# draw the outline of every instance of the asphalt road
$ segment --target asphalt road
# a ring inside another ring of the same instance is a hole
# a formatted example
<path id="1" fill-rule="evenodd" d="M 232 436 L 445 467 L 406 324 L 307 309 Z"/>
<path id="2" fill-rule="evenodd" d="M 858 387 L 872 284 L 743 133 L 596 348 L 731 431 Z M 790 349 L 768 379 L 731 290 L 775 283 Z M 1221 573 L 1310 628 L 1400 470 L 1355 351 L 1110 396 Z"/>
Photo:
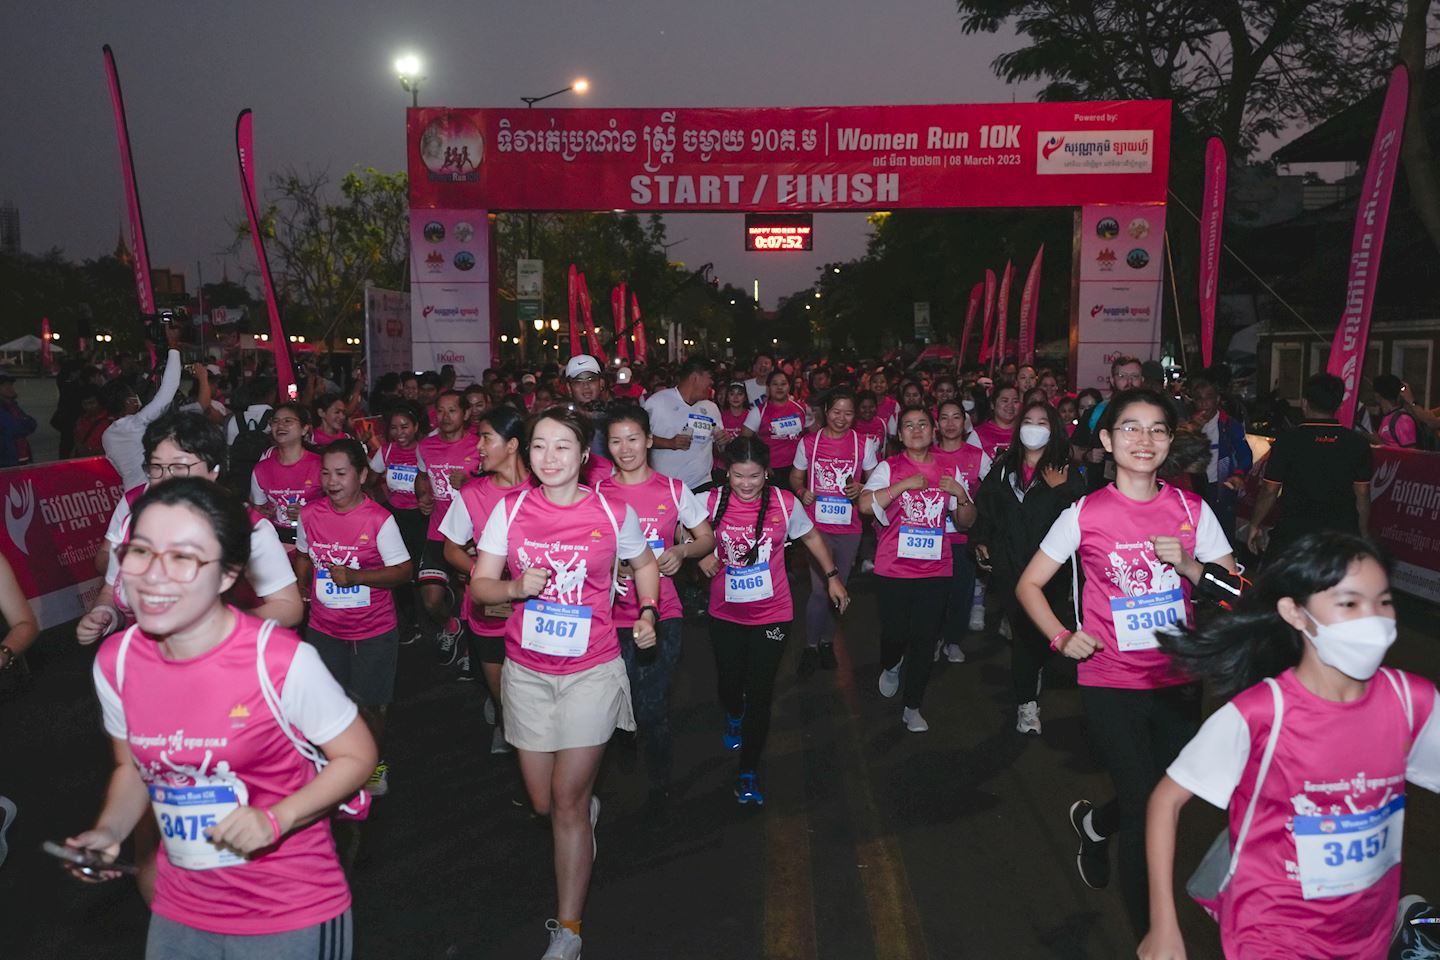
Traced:
<path id="1" fill-rule="evenodd" d="M 879 610 L 865 577 L 858 577 L 839 669 L 796 682 L 794 647 L 784 662 L 765 774 L 768 801 L 763 810 L 737 807 L 730 792 L 734 760 L 722 753 L 711 657 L 703 624 L 687 624 L 684 655 L 673 690 L 677 777 L 673 807 L 664 819 L 644 819 L 645 778 L 630 748 L 611 746 L 600 782 L 599 856 L 585 919 L 586 958 L 764 958 L 768 960 L 921 960 L 925 958 L 1111 958 L 1133 956 L 1134 945 L 1116 890 L 1090 891 L 1074 871 L 1075 841 L 1065 813 L 1074 798 L 1107 799 L 1107 784 L 1090 757 L 1072 673 L 1062 662 L 1047 672 L 1041 738 L 1018 736 L 1007 706 L 1009 649 L 972 638 L 965 665 L 938 664 L 924 709 L 931 732 L 909 735 L 900 724 L 900 704 L 877 695 Z M 554 910 L 549 835 L 526 812 L 514 756 L 491 756 L 478 686 L 456 681 L 419 645 L 402 649 L 400 689 L 391 722 L 391 791 L 378 802 L 354 880 L 357 958 L 535 958 L 544 948 L 543 922 Z M 0 789 L 21 808 L 0 878 L 0 957 L 102 960 L 142 956 L 147 913 L 128 880 L 93 888 L 70 881 L 38 846 L 88 826 L 100 802 L 109 754 L 89 684 L 90 652 L 54 630 L 43 639 L 25 689 L 0 689 Z M 1416 788 L 1406 817 L 1406 889 L 1440 897 L 1440 801 Z M 1405 603 L 1402 634 L 1389 662 L 1434 677 L 1440 670 L 1434 639 L 1435 608 Z M 1222 814 L 1197 801 L 1183 814 L 1179 870 L 1186 876 L 1223 823 Z M 1215 925 L 1188 901 L 1180 908 L 1193 959 L 1219 958 Z"/>

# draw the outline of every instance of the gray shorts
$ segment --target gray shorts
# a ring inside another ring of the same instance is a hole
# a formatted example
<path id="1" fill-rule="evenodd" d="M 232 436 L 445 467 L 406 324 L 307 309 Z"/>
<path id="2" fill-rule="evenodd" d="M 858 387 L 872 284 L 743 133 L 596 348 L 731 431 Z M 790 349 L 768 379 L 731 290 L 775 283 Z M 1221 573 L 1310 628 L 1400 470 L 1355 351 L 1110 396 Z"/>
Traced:
<path id="1" fill-rule="evenodd" d="M 263 935 L 231 935 L 206 932 L 151 914 L 144 960 L 352 960 L 353 948 L 352 913 L 348 908 L 343 914 L 322 923 L 291 932 Z"/>
<path id="2" fill-rule="evenodd" d="M 305 639 L 316 648 L 322 660 L 337 682 L 360 706 L 375 707 L 388 705 L 393 699 L 399 644 L 397 631 L 393 629 L 376 637 L 355 641 L 336 638 L 307 627 Z"/>

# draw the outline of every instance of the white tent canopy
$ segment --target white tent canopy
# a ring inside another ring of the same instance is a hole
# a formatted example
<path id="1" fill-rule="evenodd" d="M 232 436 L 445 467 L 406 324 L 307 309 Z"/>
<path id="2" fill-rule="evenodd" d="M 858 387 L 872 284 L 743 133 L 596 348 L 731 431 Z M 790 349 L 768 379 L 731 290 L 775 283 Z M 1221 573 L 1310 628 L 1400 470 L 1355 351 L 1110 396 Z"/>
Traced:
<path id="1" fill-rule="evenodd" d="M 41 348 L 41 339 L 35 335 L 25 335 L 0 345 L 0 353 L 38 353 Z M 64 349 L 52 344 L 51 349 L 52 353 L 65 353 Z"/>

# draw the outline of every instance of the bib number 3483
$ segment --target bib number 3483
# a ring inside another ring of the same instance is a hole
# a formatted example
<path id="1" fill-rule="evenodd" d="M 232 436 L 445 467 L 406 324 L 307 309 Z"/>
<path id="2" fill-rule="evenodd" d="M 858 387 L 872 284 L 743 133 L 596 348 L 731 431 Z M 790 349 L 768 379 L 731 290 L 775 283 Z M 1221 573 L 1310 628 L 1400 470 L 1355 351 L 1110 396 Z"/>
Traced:
<path id="1" fill-rule="evenodd" d="M 581 657 L 588 649 L 592 620 L 592 608 L 588 606 L 575 606 L 536 600 L 525 602 L 522 619 L 521 648 L 547 655 L 565 657 Z"/>
<path id="2" fill-rule="evenodd" d="M 208 839 L 206 830 L 215 826 L 239 806 L 233 786 L 219 784 L 175 787 L 151 783 L 148 789 L 167 858 L 173 866 L 188 870 L 206 870 L 237 865 L 245 862 L 244 858 L 235 852 L 217 846 Z"/>
<path id="3" fill-rule="evenodd" d="M 1402 842 L 1405 798 L 1402 794 L 1374 811 L 1333 816 L 1294 816 L 1294 836 L 1303 897 L 1307 900 L 1341 896 L 1367 889 L 1382 878 L 1389 869 L 1400 862 Z"/>

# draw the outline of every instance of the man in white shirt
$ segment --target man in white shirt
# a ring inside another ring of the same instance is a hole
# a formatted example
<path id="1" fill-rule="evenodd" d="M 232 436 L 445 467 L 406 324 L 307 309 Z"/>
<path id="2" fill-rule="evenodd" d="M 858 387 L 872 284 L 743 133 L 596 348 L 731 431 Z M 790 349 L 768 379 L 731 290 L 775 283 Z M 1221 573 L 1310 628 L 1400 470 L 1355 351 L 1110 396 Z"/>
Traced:
<path id="1" fill-rule="evenodd" d="M 655 471 L 678 479 L 693 491 L 708 483 L 714 456 L 713 437 L 721 422 L 719 407 L 710 399 L 713 377 L 711 364 L 707 359 L 695 357 L 686 361 L 679 369 L 677 386 L 657 392 L 643 404 L 650 417 L 653 441 L 652 460 Z"/>
<path id="2" fill-rule="evenodd" d="M 180 384 L 182 364 L 179 351 L 171 348 L 168 352 L 165 369 L 160 383 L 151 401 L 135 413 L 119 419 L 106 430 L 102 438 L 102 448 L 121 478 L 122 488 L 127 490 L 145 484 L 143 437 L 146 427 L 166 411 L 173 400 Z"/>
<path id="3" fill-rule="evenodd" d="M 226 429 L 227 443 L 233 445 L 239 433 L 239 423 L 243 420 L 247 428 L 253 430 L 259 428 L 266 414 L 271 412 L 276 401 L 276 382 L 268 377 L 257 381 L 236 391 L 239 395 L 242 389 L 248 396 L 249 401 L 242 411 L 237 409 L 235 415 L 229 418 Z"/>
<path id="4" fill-rule="evenodd" d="M 752 408 L 763 403 L 768 394 L 768 378 L 775 365 L 774 357 L 764 352 L 757 354 L 752 365 L 752 378 L 744 381 L 749 404 Z"/>

